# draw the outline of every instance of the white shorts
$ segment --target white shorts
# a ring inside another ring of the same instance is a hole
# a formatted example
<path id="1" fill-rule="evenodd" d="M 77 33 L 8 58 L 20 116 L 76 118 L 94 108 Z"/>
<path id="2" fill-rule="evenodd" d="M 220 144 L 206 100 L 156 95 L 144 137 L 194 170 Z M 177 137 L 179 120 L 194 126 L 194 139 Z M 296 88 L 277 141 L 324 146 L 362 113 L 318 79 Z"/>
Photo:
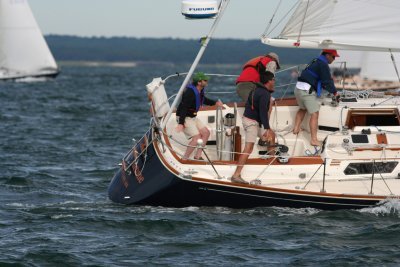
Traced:
<path id="1" fill-rule="evenodd" d="M 199 130 L 206 127 L 197 117 L 190 118 L 192 117 L 186 117 L 185 120 L 184 125 L 184 129 L 183 131 L 187 138 L 190 139 L 194 136 L 199 135 Z M 177 117 L 177 121 L 179 121 L 179 117 Z"/>
<path id="2" fill-rule="evenodd" d="M 242 117 L 242 122 L 245 133 L 245 142 L 255 143 L 257 139 L 257 137 L 262 137 L 264 131 L 265 131 L 263 127 L 260 127 L 258 122 L 254 120 L 250 119 L 246 117 Z"/>

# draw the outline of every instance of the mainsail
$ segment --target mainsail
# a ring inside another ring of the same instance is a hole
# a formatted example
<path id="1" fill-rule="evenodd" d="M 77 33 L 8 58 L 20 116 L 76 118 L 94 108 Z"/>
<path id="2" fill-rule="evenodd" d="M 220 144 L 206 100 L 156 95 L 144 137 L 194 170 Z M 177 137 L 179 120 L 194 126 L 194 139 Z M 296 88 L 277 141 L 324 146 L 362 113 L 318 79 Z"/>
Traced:
<path id="1" fill-rule="evenodd" d="M 294 47 L 311 48 L 326 48 L 356 50 L 387 51 L 390 49 L 393 52 L 400 51 L 400 1 L 396 0 L 300 0 L 296 9 L 278 37 L 274 38 L 267 36 L 263 36 L 262 41 L 263 43 L 274 46 Z"/>
<path id="2" fill-rule="evenodd" d="M 0 0 L 0 79 L 11 79 L 27 77 L 52 76 L 56 76 L 59 71 L 56 63 L 47 45 L 32 13 L 27 0 Z"/>

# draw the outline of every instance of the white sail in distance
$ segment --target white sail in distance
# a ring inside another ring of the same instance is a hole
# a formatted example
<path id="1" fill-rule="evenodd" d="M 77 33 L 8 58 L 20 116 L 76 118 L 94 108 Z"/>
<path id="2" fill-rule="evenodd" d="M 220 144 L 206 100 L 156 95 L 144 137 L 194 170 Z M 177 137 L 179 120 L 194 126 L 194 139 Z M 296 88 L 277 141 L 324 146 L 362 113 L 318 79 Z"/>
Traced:
<path id="1" fill-rule="evenodd" d="M 11 79 L 27 77 L 54 76 L 58 74 L 59 70 L 53 56 L 50 51 L 44 38 L 32 13 L 27 0 L 0 0 L 0 79 Z"/>
<path id="2" fill-rule="evenodd" d="M 274 46 L 310 48 L 323 49 L 321 48 L 358 50 L 381 51 L 400 51 L 400 1 L 396 0 L 300 0 L 296 9 L 280 34 L 275 39 L 268 36 L 263 36 L 262 41 L 263 43 Z"/>
<path id="3" fill-rule="evenodd" d="M 332 67 L 338 69 L 343 67 L 345 62 L 347 68 L 351 68 L 360 69 L 359 76 L 364 79 L 374 80 L 379 81 L 393 81 L 397 82 L 399 81 L 394 64 L 396 64 L 397 69 L 400 70 L 400 53 L 392 53 L 395 61 L 393 63 L 390 52 L 381 52 L 361 51 L 342 50 L 338 51 L 341 56 L 332 63 Z"/>

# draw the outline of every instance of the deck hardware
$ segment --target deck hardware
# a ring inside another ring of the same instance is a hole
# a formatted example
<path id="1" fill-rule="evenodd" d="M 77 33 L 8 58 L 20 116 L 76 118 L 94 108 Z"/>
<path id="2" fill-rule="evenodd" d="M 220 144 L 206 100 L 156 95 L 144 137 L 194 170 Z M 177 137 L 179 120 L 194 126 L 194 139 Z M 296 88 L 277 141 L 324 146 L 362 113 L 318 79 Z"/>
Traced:
<path id="1" fill-rule="evenodd" d="M 343 126 L 342 129 L 342 134 L 344 135 L 348 135 L 348 132 L 349 130 L 347 126 Z"/>
<path id="2" fill-rule="evenodd" d="M 371 134 L 371 129 L 369 128 L 365 128 L 367 129 L 362 129 L 361 133 L 364 134 L 368 135 Z"/>
<path id="3" fill-rule="evenodd" d="M 350 140 L 348 138 L 344 138 L 343 140 L 342 147 L 346 150 L 349 155 L 353 155 L 352 154 L 354 150 L 354 149 L 350 144 Z"/>
<path id="4" fill-rule="evenodd" d="M 288 155 L 289 148 L 287 146 L 283 145 L 277 145 L 277 152 L 278 160 L 280 163 L 285 164 L 289 162 L 289 153 Z"/>
<path id="5" fill-rule="evenodd" d="M 261 180 L 257 178 L 257 179 L 252 180 L 251 179 L 250 184 L 255 185 L 261 185 Z"/>
<path id="6" fill-rule="evenodd" d="M 305 179 L 306 177 L 306 173 L 300 173 L 299 176 L 300 179 Z"/>
<path id="7" fill-rule="evenodd" d="M 191 175 L 196 174 L 199 172 L 193 169 L 189 169 L 189 170 L 183 172 L 186 174 Z"/>
<path id="8" fill-rule="evenodd" d="M 203 151 L 203 152 L 207 159 L 207 160 L 210 164 L 214 170 L 217 175 L 218 180 L 219 179 L 221 179 L 224 178 L 220 176 L 213 164 L 209 158 L 204 148 Z M 197 142 L 197 147 L 198 149 L 202 149 L 203 148 L 202 144 L 203 146 L 203 141 L 202 139 L 198 139 Z"/>
<path id="9" fill-rule="evenodd" d="M 187 180 L 192 180 L 192 175 L 181 173 L 179 173 L 179 177 Z"/>
<path id="10" fill-rule="evenodd" d="M 337 107 L 339 105 L 338 98 L 337 100 L 336 96 L 332 96 L 332 101 L 331 99 L 330 105 L 333 107 Z"/>
<path id="11" fill-rule="evenodd" d="M 307 182 L 302 189 L 304 190 L 306 187 L 308 185 L 315 175 L 324 164 L 325 163 L 322 163 L 310 178 Z"/>
<path id="12" fill-rule="evenodd" d="M 375 160 L 373 160 L 372 171 L 371 184 L 371 188 L 369 194 L 372 195 L 373 195 L 373 184 L 374 180 L 375 166 Z"/>
<path id="13" fill-rule="evenodd" d="M 323 169 L 323 185 L 321 190 L 319 191 L 322 193 L 326 193 L 325 186 L 325 181 L 326 165 L 326 159 L 325 157 L 323 164 L 324 168 Z"/>
<path id="14" fill-rule="evenodd" d="M 216 129 L 215 127 L 216 133 L 216 142 L 217 152 L 217 156 L 219 160 L 222 160 L 223 140 L 223 123 L 224 125 L 223 118 L 224 120 L 223 116 L 222 107 L 218 106 L 217 105 L 216 112 Z"/>

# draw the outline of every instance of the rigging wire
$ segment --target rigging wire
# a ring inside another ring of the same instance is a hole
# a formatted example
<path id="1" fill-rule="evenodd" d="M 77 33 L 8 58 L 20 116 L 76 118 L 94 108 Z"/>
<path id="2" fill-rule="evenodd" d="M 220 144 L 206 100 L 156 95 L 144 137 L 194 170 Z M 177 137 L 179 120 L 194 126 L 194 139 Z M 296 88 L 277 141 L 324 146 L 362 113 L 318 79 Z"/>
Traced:
<path id="1" fill-rule="evenodd" d="M 391 57 L 392 62 L 396 72 L 397 77 L 400 83 L 400 78 L 396 63 L 394 56 L 391 49 L 389 49 L 389 50 Z"/>
<path id="2" fill-rule="evenodd" d="M 282 2 L 282 0 L 280 0 L 270 20 L 269 21 L 269 22 L 266 29 L 265 30 L 262 35 L 262 37 L 265 37 L 267 32 L 272 24 L 273 20 L 274 19 L 277 12 Z"/>
<path id="3" fill-rule="evenodd" d="M 293 10 L 300 2 L 299 0 L 299 2 L 294 4 L 284 16 L 282 16 L 282 17 L 270 31 L 268 31 L 269 29 L 269 24 L 267 27 L 264 31 L 262 35 L 263 38 L 268 36 L 270 34 L 286 19 Z M 274 13 L 273 17 L 275 15 Z"/>
<path id="4" fill-rule="evenodd" d="M 297 40 L 297 46 L 301 45 L 300 44 L 300 39 L 302 31 L 302 29 L 304 25 L 304 23 L 308 9 L 309 4 L 309 0 L 307 2 L 307 3 L 303 18 L 301 22 L 301 24 Z"/>

